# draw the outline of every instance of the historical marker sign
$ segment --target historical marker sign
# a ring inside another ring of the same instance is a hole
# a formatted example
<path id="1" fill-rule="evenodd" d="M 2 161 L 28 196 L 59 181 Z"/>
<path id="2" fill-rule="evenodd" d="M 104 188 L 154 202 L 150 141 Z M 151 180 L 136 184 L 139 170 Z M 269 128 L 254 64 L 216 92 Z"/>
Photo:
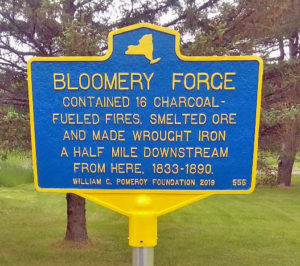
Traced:
<path id="1" fill-rule="evenodd" d="M 187 57 L 180 54 L 179 47 L 179 34 L 171 30 L 147 24 L 138 24 L 112 32 L 109 36 L 109 47 L 107 55 L 103 57 L 75 57 L 33 58 L 28 65 L 31 120 L 36 187 L 41 191 L 82 192 L 95 193 L 112 191 L 123 192 L 162 192 L 203 193 L 207 192 L 224 193 L 247 193 L 254 189 L 257 153 L 258 129 L 262 73 L 262 60 L 257 57 Z"/>

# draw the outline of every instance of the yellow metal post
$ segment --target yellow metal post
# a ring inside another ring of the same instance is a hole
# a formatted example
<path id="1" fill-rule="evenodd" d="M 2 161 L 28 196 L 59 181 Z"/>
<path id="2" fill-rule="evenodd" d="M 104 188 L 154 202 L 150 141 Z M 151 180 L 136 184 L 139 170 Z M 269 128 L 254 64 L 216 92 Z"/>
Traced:
<path id="1" fill-rule="evenodd" d="M 153 214 L 144 214 L 140 214 L 134 215 L 129 216 L 129 244 L 132 248 L 132 266 L 154 266 L 154 248 L 157 244 L 157 216 Z"/>
<path id="2" fill-rule="evenodd" d="M 132 247 L 153 247 L 157 245 L 157 216 L 149 214 L 139 214 L 137 215 L 133 215 L 129 217 L 129 245 Z"/>

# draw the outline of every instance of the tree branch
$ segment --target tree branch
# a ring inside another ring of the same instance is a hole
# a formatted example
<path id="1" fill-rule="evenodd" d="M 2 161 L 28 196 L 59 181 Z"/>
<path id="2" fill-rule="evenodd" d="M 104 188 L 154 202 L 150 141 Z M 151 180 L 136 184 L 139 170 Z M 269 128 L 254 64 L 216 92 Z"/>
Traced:
<path id="1" fill-rule="evenodd" d="M 0 60 L 1 60 L 5 61 L 3 62 L 0 61 L 0 66 L 1 65 L 10 66 L 10 67 L 18 69 L 22 71 L 26 71 L 26 68 L 24 68 L 18 65 L 10 60 L 6 59 L 7 58 L 0 57 Z M 3 68 L 6 70 L 8 69 Z"/>
<path id="2" fill-rule="evenodd" d="M 24 30 L 16 23 L 14 19 L 12 19 L 9 15 L 2 12 L 0 13 L 2 16 L 2 17 L 7 19 L 11 24 L 17 28 L 19 32 L 24 34 L 35 46 L 42 54 L 42 55 L 46 55 L 48 54 L 46 50 L 35 40 L 33 36 Z"/>
<path id="3" fill-rule="evenodd" d="M 199 12 L 207 8 L 212 6 L 221 0 L 209 0 L 198 8 L 197 7 L 196 12 Z M 187 13 L 184 13 L 184 14 L 169 22 L 164 24 L 164 25 L 162 26 L 167 27 L 171 26 L 177 23 L 182 20 L 186 19 L 187 15 Z"/>

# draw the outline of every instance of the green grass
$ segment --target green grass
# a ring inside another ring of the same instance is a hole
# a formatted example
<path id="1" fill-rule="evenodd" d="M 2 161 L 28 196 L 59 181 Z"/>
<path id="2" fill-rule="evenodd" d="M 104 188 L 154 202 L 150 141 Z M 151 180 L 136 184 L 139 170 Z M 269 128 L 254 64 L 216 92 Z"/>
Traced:
<path id="1" fill-rule="evenodd" d="M 3 161 L 0 161 L 0 187 L 2 186 L 9 187 L 13 187 L 22 184 L 30 183 L 33 182 L 33 174 L 30 154 L 27 153 L 13 152 L 9 154 L 7 159 Z"/>
<path id="2" fill-rule="evenodd" d="M 294 164 L 294 170 L 298 170 L 299 172 L 300 168 L 300 153 L 297 153 Z"/>
<path id="3" fill-rule="evenodd" d="M 278 156 L 270 152 L 260 151 L 259 155 L 263 155 L 266 161 L 269 165 L 274 167 L 277 168 L 278 160 Z M 300 151 L 298 154 L 297 152 L 295 159 L 293 169 L 295 171 L 300 171 Z"/>
<path id="4" fill-rule="evenodd" d="M 155 265 L 160 266 L 237 265 L 300 265 L 300 175 L 294 175 L 292 181 L 293 186 L 287 189 L 271 188 L 258 188 L 252 195 L 222 195 L 214 196 L 159 218 L 159 224 L 158 245 L 155 250 Z M 29 154 L 11 153 L 6 161 L 0 163 L 0 265 L 33 265 L 87 265 L 91 266 L 96 265 L 131 265 L 131 250 L 127 243 L 128 229 L 128 223 L 127 218 L 89 202 L 87 204 L 87 220 L 89 237 L 91 242 L 87 247 L 77 247 L 63 242 L 66 224 L 66 203 L 64 194 L 46 193 L 36 192 L 33 187 L 32 178 L 31 160 Z"/>
<path id="5" fill-rule="evenodd" d="M 161 266 L 236 265 L 300 265 L 300 176 L 293 176 L 293 185 L 290 189 L 266 188 L 259 188 L 249 195 L 220 195 L 211 197 L 159 218 L 159 224 L 158 245 L 155 249 L 155 265 Z M 66 207 L 64 194 L 42 193 L 34 191 L 33 184 L 26 184 L 11 188 L 0 187 L 0 265 L 46 265 L 87 265 L 92 266 L 121 265 L 131 265 L 131 250 L 127 244 L 128 224 L 127 218 L 91 203 L 87 202 L 87 217 L 88 231 L 91 242 L 87 247 L 79 248 L 64 244 L 62 240 L 64 236 L 66 224 Z"/>

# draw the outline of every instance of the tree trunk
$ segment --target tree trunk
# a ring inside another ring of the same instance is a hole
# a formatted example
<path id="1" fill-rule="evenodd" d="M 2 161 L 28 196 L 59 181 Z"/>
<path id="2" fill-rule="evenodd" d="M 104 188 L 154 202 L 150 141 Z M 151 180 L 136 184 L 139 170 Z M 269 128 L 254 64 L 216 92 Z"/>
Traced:
<path id="1" fill-rule="evenodd" d="M 289 186 L 291 185 L 292 171 L 295 158 L 295 154 L 294 156 L 290 156 L 282 155 L 279 157 L 278 170 L 278 185 L 281 186 Z"/>
<path id="2" fill-rule="evenodd" d="M 67 228 L 66 232 L 65 239 L 66 240 L 70 241 L 83 242 L 88 240 L 87 230 L 86 227 L 85 206 L 85 199 L 77 195 L 69 193 L 66 194 L 67 206 Z"/>
<path id="3" fill-rule="evenodd" d="M 87 230 L 86 225 L 86 218 L 85 199 L 75 194 L 68 193 L 66 194 L 67 206 L 67 227 L 66 231 L 65 240 L 72 241 L 80 242 L 84 242 L 88 240 Z M 64 14 L 62 17 L 62 22 L 64 29 L 70 25 L 74 20 L 75 16 L 76 8 L 75 0 L 62 0 Z M 69 56 L 73 55 L 73 50 L 71 54 L 64 54 L 65 56 Z M 75 55 L 84 55 L 80 51 Z"/>
<path id="4" fill-rule="evenodd" d="M 292 172 L 296 154 L 297 148 L 296 141 L 297 129 L 295 124 L 291 120 L 291 124 L 284 130 L 285 132 L 284 138 L 281 151 L 281 154 L 278 161 L 278 177 L 277 181 L 279 186 L 290 186 L 291 184 Z"/>

